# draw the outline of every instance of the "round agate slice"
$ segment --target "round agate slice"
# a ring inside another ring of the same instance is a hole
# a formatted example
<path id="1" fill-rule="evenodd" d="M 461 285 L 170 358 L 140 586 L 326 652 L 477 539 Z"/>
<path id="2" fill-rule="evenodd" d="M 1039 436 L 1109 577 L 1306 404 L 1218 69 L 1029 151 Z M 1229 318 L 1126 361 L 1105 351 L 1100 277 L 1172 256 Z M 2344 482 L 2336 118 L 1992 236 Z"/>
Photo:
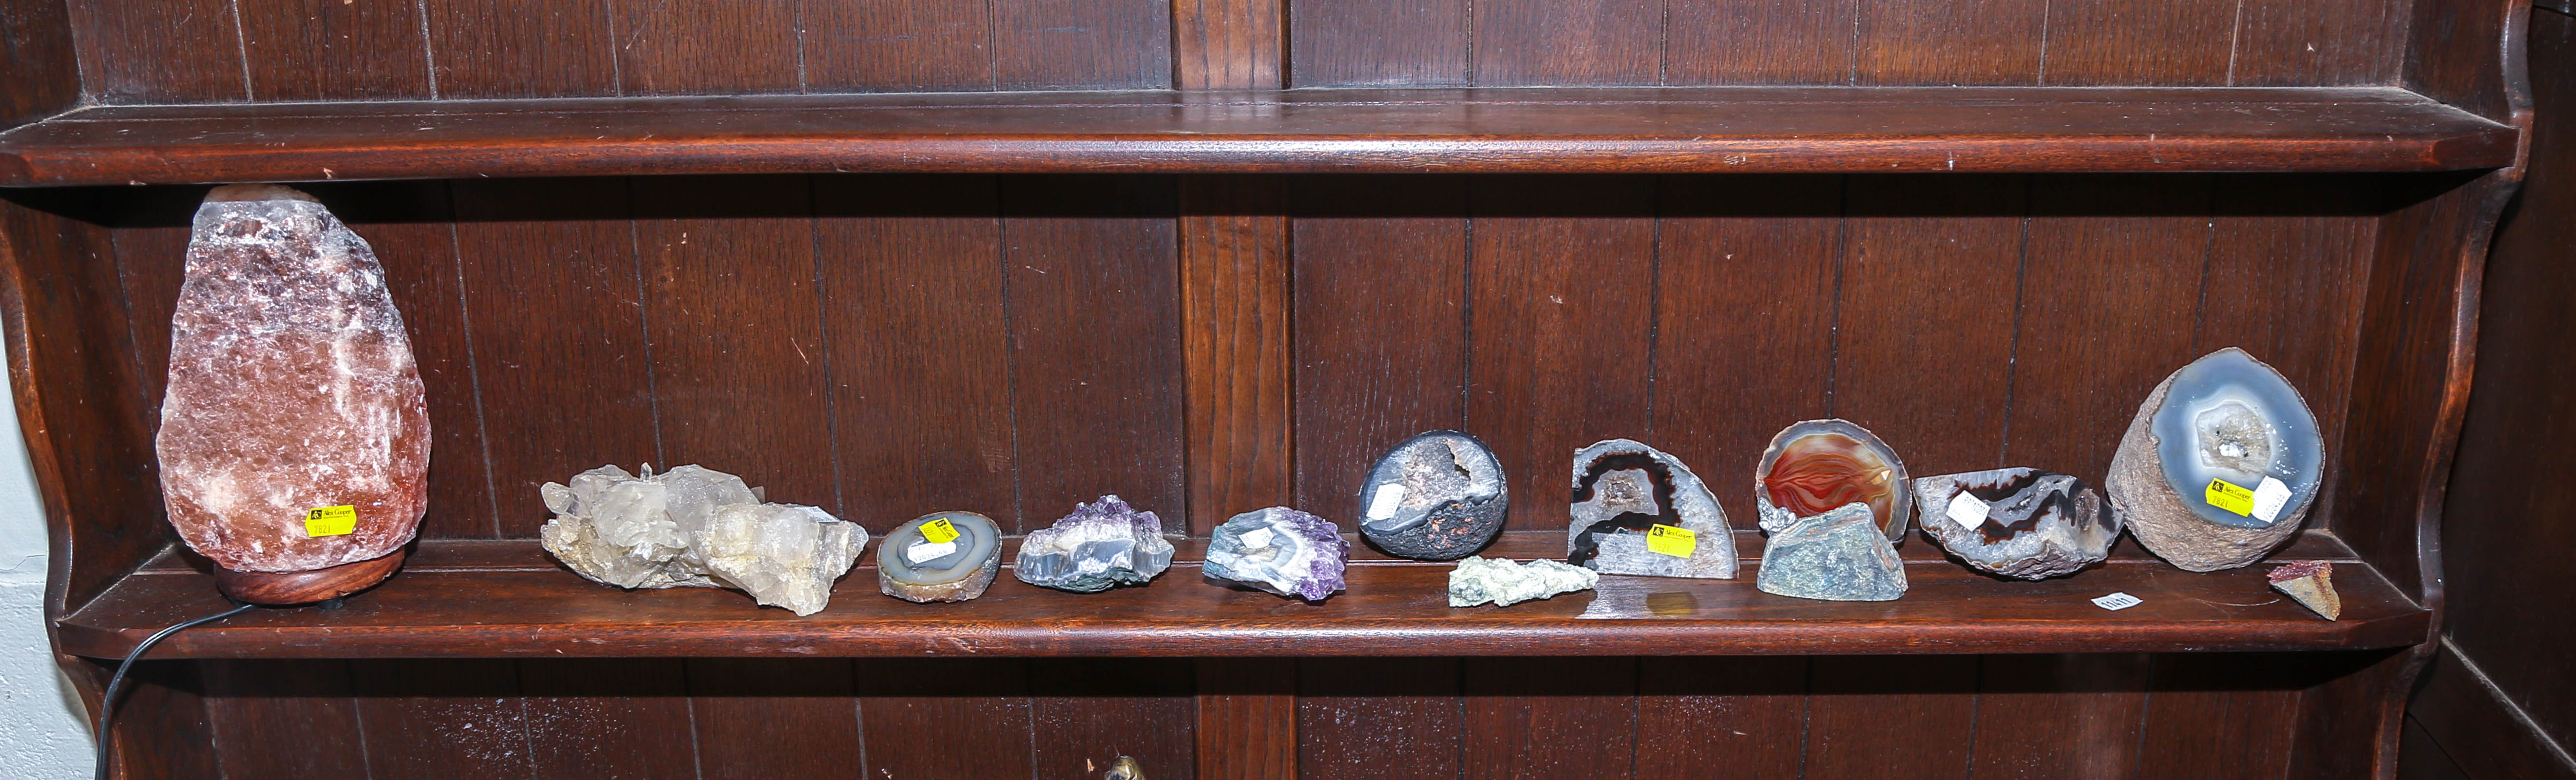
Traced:
<path id="1" fill-rule="evenodd" d="M 1493 539 L 1503 525 L 1508 504 L 1502 466 L 1493 452 L 1473 436 L 1455 431 L 1439 430 L 1421 433 L 1394 446 L 1372 467 L 1359 495 L 1361 533 L 1368 541 L 1392 555 L 1422 560 L 1455 560 L 1476 552 Z"/>
<path id="2" fill-rule="evenodd" d="M 1890 541 L 1903 538 L 1911 516 L 1910 481 L 1902 461 L 1892 449 L 1867 429 L 1841 419 L 1800 421 L 1777 434 L 1759 462 L 1755 473 L 1757 506 L 1763 528 L 1776 534 L 1801 518 L 1819 516 L 1849 503 L 1869 505 L 1875 521 Z"/>
<path id="3" fill-rule="evenodd" d="M 966 601 L 981 596 L 997 576 L 1001 548 L 997 525 L 985 516 L 973 512 L 944 511 L 914 519 L 888 533 L 877 552 L 881 593 L 917 603 Z M 924 535 L 922 525 L 944 519 L 957 535 L 943 542 L 930 542 Z"/>
<path id="4" fill-rule="evenodd" d="M 2230 347 L 2201 358 L 2176 373 L 2150 425 L 2158 441 L 2157 455 L 2167 480 L 2196 516 L 2211 523 L 2240 528 L 2266 528 L 2288 516 L 2287 510 L 2303 507 L 2313 498 L 2320 481 L 2323 446 L 2315 418 L 2294 388 L 2278 373 L 2241 350 Z"/>

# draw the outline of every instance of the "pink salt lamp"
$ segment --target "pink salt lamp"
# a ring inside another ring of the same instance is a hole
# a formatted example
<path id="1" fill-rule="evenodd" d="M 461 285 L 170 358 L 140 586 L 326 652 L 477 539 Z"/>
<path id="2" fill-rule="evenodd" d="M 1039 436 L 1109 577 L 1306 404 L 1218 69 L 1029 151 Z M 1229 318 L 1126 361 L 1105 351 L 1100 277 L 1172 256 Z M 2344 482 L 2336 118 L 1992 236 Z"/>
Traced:
<path id="1" fill-rule="evenodd" d="M 308 194 L 276 185 L 230 185 L 213 189 L 195 214 L 183 285 L 173 318 L 168 382 L 156 445 L 167 515 L 185 542 L 217 564 L 217 587 L 237 601 L 271 605 L 308 603 L 347 596 L 383 581 L 398 569 L 425 509 L 430 436 L 423 386 L 400 314 L 387 294 L 383 271 L 369 245 Z"/>

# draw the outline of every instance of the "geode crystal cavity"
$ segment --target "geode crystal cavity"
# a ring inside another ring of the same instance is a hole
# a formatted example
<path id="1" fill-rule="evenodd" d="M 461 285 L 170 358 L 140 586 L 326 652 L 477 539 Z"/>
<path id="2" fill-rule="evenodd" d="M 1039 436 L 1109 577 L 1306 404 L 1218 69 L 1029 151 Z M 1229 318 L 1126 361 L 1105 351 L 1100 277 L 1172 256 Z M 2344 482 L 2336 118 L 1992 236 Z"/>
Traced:
<path id="1" fill-rule="evenodd" d="M 2106 559 L 2122 528 L 2098 491 L 2074 476 L 2028 468 L 2008 468 L 1916 479 L 1912 487 L 1923 531 L 1955 558 L 1975 569 L 2005 576 L 2033 580 L 2069 574 Z"/>
<path id="2" fill-rule="evenodd" d="M 1122 585 L 1145 584 L 1169 567 L 1175 547 L 1162 536 L 1161 522 L 1154 513 L 1135 511 L 1116 495 L 1108 495 L 1093 503 L 1082 504 L 1052 526 L 1027 534 L 1013 563 L 1016 578 L 1034 585 L 1073 592 L 1092 593 Z"/>
<path id="3" fill-rule="evenodd" d="M 1756 466 L 1756 502 L 1761 527 L 1775 533 L 1801 518 L 1819 515 L 1853 502 L 1866 503 L 1885 537 L 1892 542 L 1903 539 L 1912 509 L 1908 473 L 1894 450 L 1865 428 L 1840 419 L 1800 421 L 1777 434 Z"/>
<path id="4" fill-rule="evenodd" d="M 1474 557 L 1459 561 L 1449 578 L 1448 597 L 1450 607 L 1468 607 L 1490 602 L 1499 607 L 1530 600 L 1551 598 L 1559 594 L 1591 589 L 1597 585 L 1600 575 L 1592 570 L 1551 560 L 1536 560 L 1524 565 L 1505 558 Z"/>
<path id="5" fill-rule="evenodd" d="M 1502 529 L 1508 506 L 1504 476 L 1498 457 L 1479 440 L 1462 432 L 1438 430 L 1418 434 L 1394 446 L 1373 465 L 1359 495 L 1362 536 L 1389 554 L 1420 560 L 1455 560 L 1480 550 Z"/>
<path id="6" fill-rule="evenodd" d="M 1855 502 L 1822 514 L 1797 518 L 1787 527 L 1771 534 L 1755 584 L 1760 591 L 1799 598 L 1844 601 L 1885 601 L 1899 599 L 1908 587 L 1903 565 L 1890 542 L 1881 534 L 1871 506 Z"/>
<path id="7" fill-rule="evenodd" d="M 2322 471 L 2323 445 L 2316 420 L 2299 393 L 2270 367 L 2233 347 L 2216 351 L 2175 372 L 2156 387 L 2140 407 L 2119 446 L 2108 474 L 2105 492 L 2142 545 L 2177 566 L 2190 571 L 2211 571 L 2248 565 L 2285 541 L 2296 530 L 2316 496 Z"/>
<path id="8" fill-rule="evenodd" d="M 543 546 L 576 573 L 594 581 L 626 588 L 723 587 L 746 591 L 760 604 L 785 608 L 801 616 L 826 608 L 833 582 L 854 564 L 869 537 L 865 529 L 810 506 L 766 503 L 740 477 L 691 465 L 639 477 L 610 464 L 574 476 L 568 485 L 548 482 L 540 488 L 546 505 L 557 514 L 540 530 Z"/>
<path id="9" fill-rule="evenodd" d="M 935 513 L 915 519 L 889 532 L 879 546 L 878 567 L 881 593 L 916 603 L 967 601 L 983 594 L 998 574 L 1001 548 L 999 529 L 988 517 L 972 512 L 953 511 Z M 935 534 L 941 541 L 930 541 Z"/>
<path id="10" fill-rule="evenodd" d="M 1215 579 L 1245 584 L 1269 592 L 1311 601 L 1322 601 L 1345 587 L 1344 573 L 1349 545 L 1331 521 L 1287 507 L 1274 507 L 1236 515 L 1215 529 L 1204 560 L 1203 575 Z"/>
<path id="11" fill-rule="evenodd" d="M 1725 514 L 1702 480 L 1677 458 L 1634 440 L 1612 439 L 1579 450 L 1573 460 L 1573 486 L 1567 562 L 1607 574 L 1733 579 L 1739 562 Z"/>
<path id="12" fill-rule="evenodd" d="M 156 445 L 167 515 L 186 543 L 225 569 L 244 572 L 301 572 L 384 557 L 411 540 L 426 507 L 425 473 L 432 445 L 422 383 L 400 314 L 388 294 L 382 269 L 368 244 L 308 195 L 275 185 L 229 185 L 213 189 L 195 214 L 182 287 L 173 314 L 169 374 Z"/>

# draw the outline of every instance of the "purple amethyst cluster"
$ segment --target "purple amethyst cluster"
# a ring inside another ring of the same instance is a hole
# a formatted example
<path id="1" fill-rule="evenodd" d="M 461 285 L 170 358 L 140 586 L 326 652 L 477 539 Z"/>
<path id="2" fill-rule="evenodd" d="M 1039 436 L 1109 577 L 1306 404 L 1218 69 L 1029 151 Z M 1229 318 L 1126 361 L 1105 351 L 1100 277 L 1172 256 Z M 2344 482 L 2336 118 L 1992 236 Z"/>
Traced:
<path id="1" fill-rule="evenodd" d="M 1271 593 L 1319 602 L 1346 588 L 1344 573 L 1349 547 L 1335 523 L 1283 505 L 1237 515 L 1216 528 L 1205 558 L 1203 573 L 1210 578 L 1245 584 Z"/>

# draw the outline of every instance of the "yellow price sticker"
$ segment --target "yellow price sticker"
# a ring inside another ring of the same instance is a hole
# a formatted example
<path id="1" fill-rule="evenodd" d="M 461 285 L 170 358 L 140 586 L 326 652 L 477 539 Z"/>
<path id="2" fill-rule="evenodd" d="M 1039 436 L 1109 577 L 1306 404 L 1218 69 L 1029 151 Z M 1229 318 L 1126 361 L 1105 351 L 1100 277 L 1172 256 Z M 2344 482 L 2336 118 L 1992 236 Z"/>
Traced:
<path id="1" fill-rule="evenodd" d="M 939 518 L 923 523 L 918 527 L 925 542 L 935 544 L 950 542 L 958 538 L 960 534 L 946 518 Z"/>
<path id="2" fill-rule="evenodd" d="M 1652 553 L 1676 557 L 1687 558 L 1691 557 L 1696 548 L 1696 533 L 1690 530 L 1669 525 L 1655 524 L 1648 529 L 1647 540 L 1648 550 Z"/>
<path id="3" fill-rule="evenodd" d="M 2205 491 L 2205 499 L 2208 504 L 2241 516 L 2249 516 L 2253 513 L 2254 501 L 2253 491 L 2245 487 L 2233 484 L 2221 479 L 2213 479 Z"/>
<path id="4" fill-rule="evenodd" d="M 313 538 L 352 534 L 355 529 L 357 516 L 353 506 L 344 505 L 309 509 L 305 518 L 305 527 L 308 536 Z"/>

